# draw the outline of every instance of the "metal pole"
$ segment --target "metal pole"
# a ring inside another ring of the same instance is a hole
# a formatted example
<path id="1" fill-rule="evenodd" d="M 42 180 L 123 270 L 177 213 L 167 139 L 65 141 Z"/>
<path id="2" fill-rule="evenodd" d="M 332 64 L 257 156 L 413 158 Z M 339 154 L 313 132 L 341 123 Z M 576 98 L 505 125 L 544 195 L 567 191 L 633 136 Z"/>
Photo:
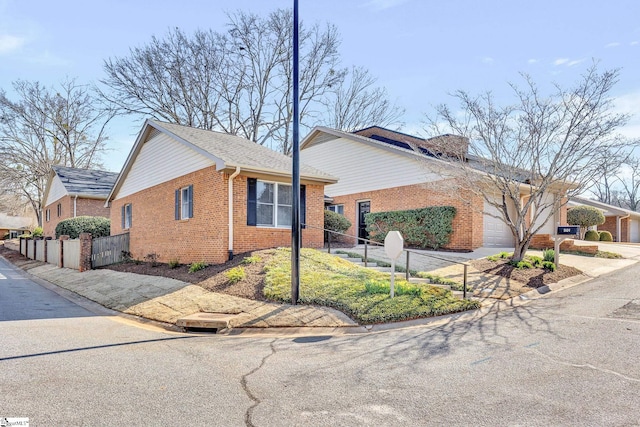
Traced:
<path id="1" fill-rule="evenodd" d="M 367 242 L 365 239 L 364 244 L 364 263 L 365 269 L 367 266 Z"/>
<path id="2" fill-rule="evenodd" d="M 463 299 L 466 299 L 467 287 L 467 265 L 466 263 L 462 266 L 464 266 L 463 285 Z"/>
<path id="3" fill-rule="evenodd" d="M 331 231 L 328 231 L 327 233 L 328 251 L 329 255 L 331 252 Z"/>
<path id="4" fill-rule="evenodd" d="M 406 266 L 405 264 L 406 270 L 405 275 L 407 283 L 409 281 L 410 277 L 409 267 L 410 257 L 410 252 L 408 251 L 406 251 Z"/>
<path id="5" fill-rule="evenodd" d="M 299 275 L 300 261 L 300 235 L 301 231 L 300 222 L 300 181 L 299 158 L 299 55 L 298 0 L 294 0 L 293 9 L 293 120 L 292 143 L 292 160 L 293 164 L 292 173 L 292 190 L 293 196 L 292 205 L 292 236 L 291 281 L 291 300 L 293 305 L 296 305 L 299 297 L 299 289 L 300 279 Z"/>

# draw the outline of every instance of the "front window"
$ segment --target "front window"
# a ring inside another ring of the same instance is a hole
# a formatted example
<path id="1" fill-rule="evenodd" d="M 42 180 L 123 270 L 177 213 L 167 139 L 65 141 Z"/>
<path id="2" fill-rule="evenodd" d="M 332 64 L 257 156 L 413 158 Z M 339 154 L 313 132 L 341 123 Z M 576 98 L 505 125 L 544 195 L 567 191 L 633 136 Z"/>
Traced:
<path id="1" fill-rule="evenodd" d="M 326 209 L 340 214 L 343 215 L 344 215 L 344 205 L 342 204 L 338 205 L 333 205 L 327 206 L 327 208 Z"/>
<path id="2" fill-rule="evenodd" d="M 62 214 L 62 208 L 60 203 L 58 203 L 57 206 L 57 215 L 59 218 Z"/>
<path id="3" fill-rule="evenodd" d="M 189 187 L 186 187 L 181 189 L 181 219 L 187 219 L 190 217 L 189 212 L 190 203 L 191 199 L 189 192 Z"/>
<path id="4" fill-rule="evenodd" d="M 271 226 L 284 227 L 291 226 L 292 218 L 292 187 L 289 185 L 259 181 L 257 183 L 257 225 L 262 226 Z"/>
<path id="5" fill-rule="evenodd" d="M 126 204 L 124 208 L 124 228 L 128 230 L 131 226 L 132 220 L 132 205 L 130 204 Z"/>

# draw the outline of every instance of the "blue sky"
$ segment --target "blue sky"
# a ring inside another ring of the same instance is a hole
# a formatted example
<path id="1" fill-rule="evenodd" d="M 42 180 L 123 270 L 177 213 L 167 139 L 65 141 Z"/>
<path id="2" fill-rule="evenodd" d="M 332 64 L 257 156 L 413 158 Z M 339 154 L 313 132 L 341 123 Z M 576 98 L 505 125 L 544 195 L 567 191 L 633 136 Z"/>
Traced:
<path id="1" fill-rule="evenodd" d="M 453 102 L 448 94 L 460 88 L 475 93 L 489 90 L 505 101 L 509 100 L 508 82 L 520 82 L 519 71 L 528 73 L 543 86 L 555 82 L 565 85 L 575 81 L 594 59 L 600 61 L 601 68 L 621 68 L 621 78 L 613 94 L 619 110 L 637 114 L 623 131 L 627 136 L 640 137 L 640 2 L 636 0 L 583 1 L 565 0 L 508 1 L 490 0 L 475 1 L 389 0 L 299 0 L 301 19 L 308 22 L 330 22 L 338 26 L 342 39 L 341 51 L 344 66 L 356 65 L 366 67 L 388 91 L 392 99 L 406 109 L 404 132 L 414 133 L 420 130 L 422 117 L 433 105 Z M 243 10 L 263 14 L 278 8 L 292 7 L 293 0 L 136 0 L 82 1 L 0 0 L 0 87 L 10 92 L 11 82 L 21 78 L 52 85 L 69 75 L 82 83 L 96 82 L 103 77 L 102 65 L 105 58 L 127 55 L 129 48 L 146 44 L 153 35 L 162 37 L 170 27 L 179 27 L 188 32 L 197 28 L 223 30 L 227 11 Z M 122 166 L 141 124 L 138 119 L 119 119 L 111 128 L 111 152 L 105 157 L 105 167 L 117 171 Z"/>

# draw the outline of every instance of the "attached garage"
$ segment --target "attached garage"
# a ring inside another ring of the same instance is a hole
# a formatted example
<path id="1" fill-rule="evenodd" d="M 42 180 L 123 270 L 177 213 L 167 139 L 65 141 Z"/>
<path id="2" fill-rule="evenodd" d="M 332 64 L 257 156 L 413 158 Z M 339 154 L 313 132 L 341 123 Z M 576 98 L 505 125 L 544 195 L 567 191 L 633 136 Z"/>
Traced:
<path id="1" fill-rule="evenodd" d="M 501 219 L 491 216 L 491 214 L 499 216 L 500 214 L 497 208 L 489 204 L 485 201 L 484 207 L 483 224 L 483 246 L 492 247 L 514 247 L 514 240 L 510 229 Z"/>

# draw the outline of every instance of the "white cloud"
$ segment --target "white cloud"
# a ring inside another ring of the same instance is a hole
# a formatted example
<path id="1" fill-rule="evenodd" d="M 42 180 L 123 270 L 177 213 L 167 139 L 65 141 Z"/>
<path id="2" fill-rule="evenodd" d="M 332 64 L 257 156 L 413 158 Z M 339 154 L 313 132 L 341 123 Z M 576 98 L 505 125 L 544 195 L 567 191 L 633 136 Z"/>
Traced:
<path id="1" fill-rule="evenodd" d="M 528 60 L 527 63 L 530 64 L 534 64 L 539 62 L 539 60 L 537 59 L 532 58 Z"/>
<path id="2" fill-rule="evenodd" d="M 494 62 L 494 59 L 491 57 L 483 57 L 481 60 L 482 62 L 486 64 L 490 64 Z"/>
<path id="3" fill-rule="evenodd" d="M 0 35 L 0 54 L 5 54 L 20 49 L 24 45 L 26 40 L 20 37 L 9 35 Z"/>
<path id="4" fill-rule="evenodd" d="M 617 47 L 621 45 L 621 43 L 617 42 L 612 42 L 607 44 L 603 47 L 608 48 L 610 48 Z"/>
<path id="5" fill-rule="evenodd" d="M 376 11 L 379 11 L 388 9 L 399 6 L 405 3 L 410 0 L 370 0 L 365 3 L 362 6 L 367 8 L 371 8 Z"/>
<path id="6" fill-rule="evenodd" d="M 563 65 L 569 67 L 576 65 L 584 61 L 586 59 L 579 59 L 561 58 L 557 58 L 553 63 L 554 66 L 559 66 Z"/>
<path id="7" fill-rule="evenodd" d="M 57 56 L 48 51 L 45 51 L 34 56 L 27 57 L 26 60 L 34 64 L 56 67 L 64 67 L 70 65 L 71 61 Z"/>
<path id="8" fill-rule="evenodd" d="M 629 93 L 618 97 L 614 99 L 615 112 L 627 114 L 631 114 L 629 121 L 625 126 L 619 129 L 620 133 L 625 136 L 632 139 L 640 140 L 640 115 L 637 114 L 638 109 L 638 105 L 640 105 L 640 90 Z"/>
<path id="9" fill-rule="evenodd" d="M 630 42 L 630 45 L 633 46 L 640 44 L 640 41 L 634 41 Z"/>

